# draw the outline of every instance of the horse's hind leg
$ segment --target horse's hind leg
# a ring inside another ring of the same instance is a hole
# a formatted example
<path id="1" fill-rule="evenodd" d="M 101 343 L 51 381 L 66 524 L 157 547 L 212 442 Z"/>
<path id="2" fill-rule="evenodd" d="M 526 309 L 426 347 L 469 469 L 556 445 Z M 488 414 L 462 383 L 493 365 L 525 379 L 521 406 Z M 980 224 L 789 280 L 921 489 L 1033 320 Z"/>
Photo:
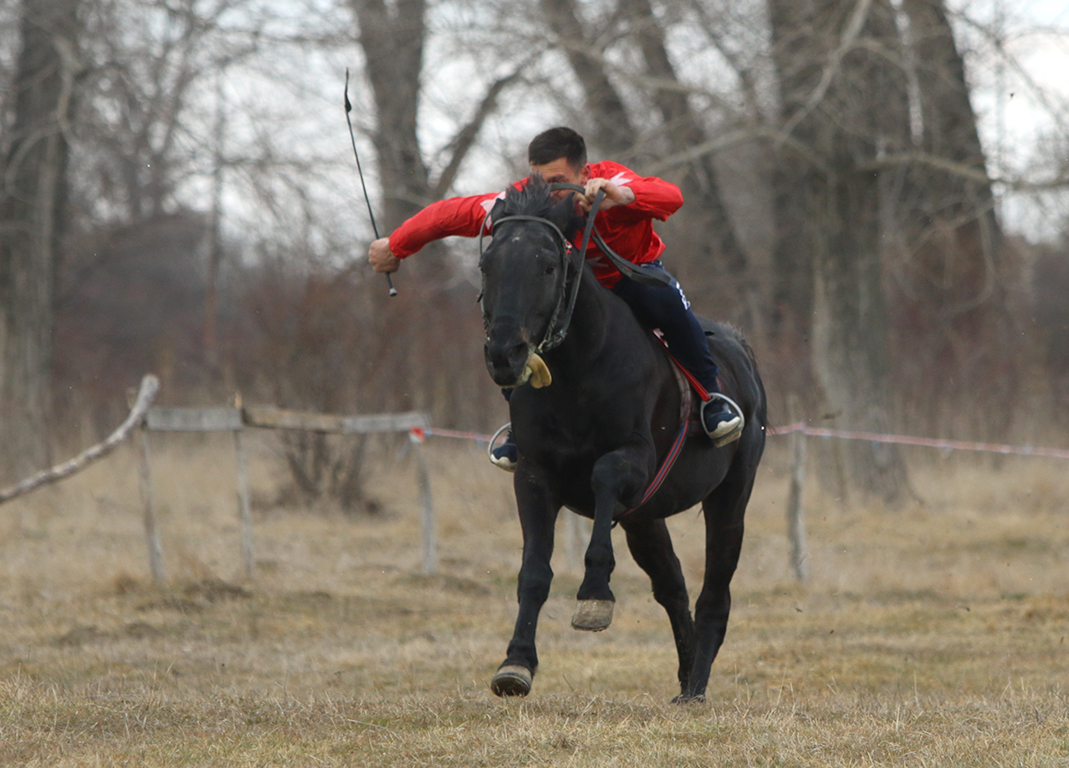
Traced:
<path id="1" fill-rule="evenodd" d="M 694 656 L 694 629 L 684 577 L 678 558 L 675 553 L 666 523 L 663 519 L 633 523 L 626 520 L 622 525 L 626 533 L 628 546 L 636 562 L 650 577 L 654 598 L 667 612 L 673 632 L 679 660 L 678 677 L 682 692 L 687 692 Z"/>
<path id="2" fill-rule="evenodd" d="M 732 471 L 725 482 L 704 500 L 703 507 L 706 525 L 706 550 L 704 584 L 695 606 L 695 640 L 694 657 L 690 678 L 680 697 L 682 701 L 704 698 L 712 664 L 724 640 L 731 606 L 730 583 L 738 563 L 744 532 L 743 518 L 753 484 L 753 477 L 736 477 L 739 473 Z"/>
<path id="3" fill-rule="evenodd" d="M 519 607 L 513 636 L 509 644 L 506 658 L 491 681 L 491 689 L 497 696 L 524 696 L 529 693 L 538 663 L 535 638 L 539 613 L 548 596 L 553 575 L 550 563 L 553 547 L 554 525 L 560 506 L 554 502 L 544 484 L 536 481 L 522 466 L 517 471 L 514 483 L 523 539 L 523 557 L 518 579 L 517 592 Z"/>

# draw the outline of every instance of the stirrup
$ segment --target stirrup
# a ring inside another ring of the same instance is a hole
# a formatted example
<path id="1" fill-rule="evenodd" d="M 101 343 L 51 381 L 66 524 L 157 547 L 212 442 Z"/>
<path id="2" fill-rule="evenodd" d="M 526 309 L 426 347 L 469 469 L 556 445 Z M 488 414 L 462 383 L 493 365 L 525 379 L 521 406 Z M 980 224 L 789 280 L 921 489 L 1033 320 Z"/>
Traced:
<path id="1" fill-rule="evenodd" d="M 498 429 L 491 438 L 487 446 L 487 453 L 489 461 L 496 466 L 505 471 L 514 472 L 516 467 L 516 462 L 506 455 L 495 455 L 495 450 L 494 445 L 502 433 L 511 429 L 511 421 Z M 504 447 L 504 442 L 501 447 Z"/>
<path id="2" fill-rule="evenodd" d="M 709 392 L 710 399 L 702 403 L 699 418 L 702 428 L 713 442 L 715 447 L 721 447 L 740 438 L 745 425 L 745 418 L 741 409 L 737 403 L 725 394 L 718 392 Z M 717 399 L 723 400 L 737 417 L 737 422 L 730 421 L 722 423 L 712 433 L 705 429 L 704 410 Z"/>

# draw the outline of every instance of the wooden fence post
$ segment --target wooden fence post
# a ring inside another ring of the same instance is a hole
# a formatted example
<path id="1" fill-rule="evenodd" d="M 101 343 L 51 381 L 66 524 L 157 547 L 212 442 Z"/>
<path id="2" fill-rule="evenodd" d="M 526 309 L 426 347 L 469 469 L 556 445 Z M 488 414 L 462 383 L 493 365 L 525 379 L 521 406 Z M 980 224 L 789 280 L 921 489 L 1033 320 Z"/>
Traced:
<path id="1" fill-rule="evenodd" d="M 423 562 L 423 575 L 431 575 L 437 572 L 437 550 L 435 520 L 428 467 L 422 448 L 423 432 L 410 431 L 409 437 L 415 454 L 417 470 L 417 480 L 420 492 L 422 516 Z"/>
<path id="2" fill-rule="evenodd" d="M 563 535 L 567 566 L 572 571 L 578 571 L 581 567 L 581 556 L 579 552 L 579 542 L 580 536 L 578 515 L 567 509 L 563 509 L 564 518 Z"/>
<path id="3" fill-rule="evenodd" d="M 804 511 L 802 505 L 804 485 L 806 450 L 806 435 L 800 431 L 796 431 L 791 434 L 791 443 L 793 458 L 786 512 L 787 520 L 787 531 L 791 564 L 797 581 L 802 582 L 806 581 L 808 573 L 805 539 Z M 796 397 L 792 395 L 789 402 L 789 412 L 792 422 L 796 422 L 796 415 L 801 412 Z"/>
<path id="4" fill-rule="evenodd" d="M 363 434 L 386 432 L 409 431 L 409 445 L 415 448 L 422 511 L 423 545 L 423 572 L 430 575 L 437 571 L 437 548 L 434 513 L 428 467 L 420 446 L 429 423 L 425 414 L 413 412 L 394 414 L 347 416 L 285 410 L 270 406 L 243 406 L 238 395 L 234 407 L 210 408 L 149 408 L 145 413 L 145 430 L 158 431 L 197 432 L 230 432 L 234 435 L 237 472 L 237 486 L 244 570 L 250 576 L 254 573 L 255 563 L 246 450 L 244 446 L 245 428 L 291 429 L 334 434 Z M 147 436 L 143 439 L 142 484 L 146 507 L 146 525 L 155 528 Z M 159 564 L 162 581 L 162 556 Z"/>
<path id="5" fill-rule="evenodd" d="M 243 429 L 234 430 L 237 471 L 239 509 L 243 557 L 246 576 L 251 578 L 254 574 L 255 562 L 248 478 L 247 463 L 243 440 Z"/>
<path id="6" fill-rule="evenodd" d="M 562 513 L 564 517 L 563 544 L 566 556 L 567 565 L 570 570 L 582 572 L 584 565 L 585 554 L 592 532 L 592 523 L 574 512 L 565 508 Z"/>
<path id="7" fill-rule="evenodd" d="M 165 582 L 165 570 L 162 547 L 155 510 L 151 473 L 151 462 L 149 446 L 149 434 L 147 428 L 140 429 L 142 448 L 139 477 L 142 499 L 144 506 L 144 519 L 145 531 L 149 554 L 150 569 L 154 580 L 160 584 Z"/>

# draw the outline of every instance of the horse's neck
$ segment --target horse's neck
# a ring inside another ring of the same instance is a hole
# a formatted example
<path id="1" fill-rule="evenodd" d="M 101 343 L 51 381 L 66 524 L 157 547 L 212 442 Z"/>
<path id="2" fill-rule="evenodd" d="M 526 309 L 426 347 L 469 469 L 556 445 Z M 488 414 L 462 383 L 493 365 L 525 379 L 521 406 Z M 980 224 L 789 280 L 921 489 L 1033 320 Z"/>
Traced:
<path id="1" fill-rule="evenodd" d="M 599 285 L 591 271 L 584 270 L 568 332 L 564 340 L 556 351 L 561 362 L 571 369 L 582 370 L 601 356 L 610 340 L 610 326 L 616 321 L 619 308 L 613 305 L 613 297 Z"/>

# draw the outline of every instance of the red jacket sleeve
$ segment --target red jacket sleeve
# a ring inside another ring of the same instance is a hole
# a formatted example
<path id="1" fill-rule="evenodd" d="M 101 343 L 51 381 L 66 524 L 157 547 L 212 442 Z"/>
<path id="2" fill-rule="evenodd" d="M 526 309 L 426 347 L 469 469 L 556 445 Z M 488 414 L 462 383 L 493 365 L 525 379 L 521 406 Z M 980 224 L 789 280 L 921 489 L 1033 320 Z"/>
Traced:
<path id="1" fill-rule="evenodd" d="M 488 213 L 494 203 L 504 193 L 491 193 L 475 196 L 451 198 L 433 203 L 407 220 L 389 236 L 390 249 L 397 258 L 403 259 L 419 250 L 430 242 L 449 236 L 477 236 Z"/>
<path id="2" fill-rule="evenodd" d="M 618 186 L 626 186 L 635 193 L 635 201 L 626 206 L 613 209 L 619 215 L 627 213 L 640 214 L 644 218 L 654 218 L 664 221 L 683 205 L 683 196 L 678 186 L 657 177 L 642 177 L 626 167 L 611 161 L 603 161 L 591 165 L 591 175 L 608 179 Z"/>

